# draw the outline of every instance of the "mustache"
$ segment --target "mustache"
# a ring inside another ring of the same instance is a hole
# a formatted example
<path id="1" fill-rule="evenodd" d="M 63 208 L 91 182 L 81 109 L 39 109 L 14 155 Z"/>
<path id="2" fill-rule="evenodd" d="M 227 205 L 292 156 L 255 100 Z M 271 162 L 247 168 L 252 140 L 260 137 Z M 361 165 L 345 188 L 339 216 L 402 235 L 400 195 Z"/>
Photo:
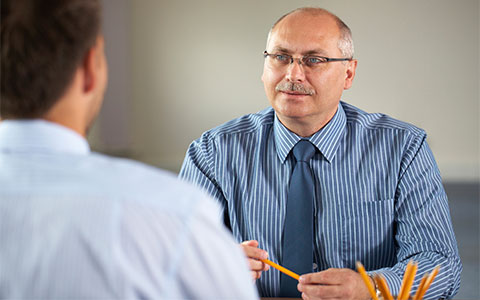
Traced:
<path id="1" fill-rule="evenodd" d="M 276 86 L 275 90 L 278 92 L 294 92 L 309 95 L 311 96 L 315 93 L 314 90 L 306 87 L 302 84 L 301 83 L 285 82 L 281 82 Z"/>

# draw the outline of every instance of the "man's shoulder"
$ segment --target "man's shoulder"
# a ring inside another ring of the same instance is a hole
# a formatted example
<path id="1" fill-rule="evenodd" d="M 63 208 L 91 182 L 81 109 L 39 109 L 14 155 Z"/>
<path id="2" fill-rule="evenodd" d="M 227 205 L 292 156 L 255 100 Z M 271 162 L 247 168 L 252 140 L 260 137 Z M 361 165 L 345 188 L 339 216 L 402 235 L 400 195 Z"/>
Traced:
<path id="1" fill-rule="evenodd" d="M 135 205 L 144 205 L 153 209 L 166 210 L 182 214 L 191 211 L 195 205 L 207 198 L 202 191 L 184 181 L 178 179 L 176 175 L 168 171 L 129 159 L 113 157 L 98 153 L 91 153 L 83 162 L 73 165 L 71 170 L 65 173 L 64 184 L 71 187 L 72 193 L 76 192 L 80 195 L 96 197 L 115 202 L 121 205 L 131 203 Z M 65 193 L 70 193 L 66 189 Z"/>
<path id="2" fill-rule="evenodd" d="M 344 102 L 340 102 L 345 112 L 347 123 L 349 125 L 357 128 L 361 130 L 365 130 L 369 131 L 374 130 L 383 131 L 402 132 L 406 134 L 410 134 L 414 136 L 425 135 L 425 131 L 422 129 L 414 125 L 394 118 L 388 115 L 381 113 L 369 113 L 362 110 L 350 104 Z"/>
<path id="3" fill-rule="evenodd" d="M 261 130 L 267 126 L 272 126 L 274 119 L 274 111 L 272 107 L 269 107 L 256 113 L 247 114 L 229 121 L 211 129 L 203 133 L 204 137 L 208 136 L 208 137 L 213 139 L 224 136 L 236 135 L 249 134 L 257 132 Z"/>
<path id="4" fill-rule="evenodd" d="M 138 193 L 136 192 L 144 193 L 148 192 L 164 194 L 165 192 L 172 193 L 180 193 L 187 194 L 190 192 L 199 192 L 189 184 L 178 179 L 176 175 L 169 171 L 165 170 L 137 161 L 131 159 L 114 157 L 98 153 L 92 153 L 90 156 L 91 167 L 100 171 L 100 177 L 105 176 L 105 181 L 110 181 L 115 184 L 123 184 L 118 188 L 123 189 L 127 192 Z"/>

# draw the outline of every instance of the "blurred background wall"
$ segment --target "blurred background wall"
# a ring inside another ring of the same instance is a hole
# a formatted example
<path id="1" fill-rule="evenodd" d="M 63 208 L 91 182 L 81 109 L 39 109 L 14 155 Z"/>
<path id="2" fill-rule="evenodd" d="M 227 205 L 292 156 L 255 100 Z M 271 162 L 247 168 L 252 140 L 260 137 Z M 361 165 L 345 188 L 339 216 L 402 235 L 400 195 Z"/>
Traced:
<path id="1" fill-rule="evenodd" d="M 204 131 L 233 118 L 265 108 L 268 104 L 260 78 L 263 66 L 263 52 L 268 31 L 274 21 L 284 13 L 301 6 L 319 6 L 328 9 L 342 18 L 352 28 L 355 44 L 355 55 L 359 63 L 353 87 L 344 93 L 343 100 L 370 112 L 382 112 L 416 125 L 427 131 L 429 143 L 435 155 L 444 179 L 456 181 L 479 181 L 479 34 L 479 0 L 424 0 L 390 1 L 374 0 L 352 1 L 335 0 L 315 1 L 256 1 L 252 0 L 232 1 L 217 0 L 191 1 L 157 0 L 105 0 L 105 32 L 110 71 L 110 79 L 103 110 L 90 138 L 95 150 L 134 158 L 175 172 L 179 170 L 188 145 Z"/>
<path id="2" fill-rule="evenodd" d="M 480 91 L 479 0 L 325 0 L 321 1 L 253 0 L 232 1 L 226 0 L 104 0 L 106 49 L 110 71 L 110 78 L 103 108 L 90 136 L 93 149 L 104 153 L 128 157 L 177 172 L 180 168 L 187 146 L 204 131 L 243 114 L 255 112 L 269 106 L 260 79 L 267 33 L 276 19 L 288 11 L 301 6 L 321 6 L 340 16 L 352 29 L 359 63 L 353 87 L 344 93 L 343 100 L 370 112 L 383 112 L 427 130 L 428 140 L 441 170 L 449 200 L 453 223 L 464 268 L 461 289 L 455 299 L 479 299 L 479 203 Z"/>

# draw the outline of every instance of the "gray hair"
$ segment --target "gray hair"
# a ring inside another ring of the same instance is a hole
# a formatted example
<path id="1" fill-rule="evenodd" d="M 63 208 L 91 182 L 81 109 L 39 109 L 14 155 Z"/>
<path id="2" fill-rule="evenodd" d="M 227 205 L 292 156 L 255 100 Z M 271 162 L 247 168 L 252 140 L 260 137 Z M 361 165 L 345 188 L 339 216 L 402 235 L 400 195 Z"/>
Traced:
<path id="1" fill-rule="evenodd" d="M 314 7 L 302 7 L 291 11 L 284 15 L 279 18 L 274 24 L 268 33 L 267 44 L 270 39 L 271 34 L 279 22 L 289 15 L 298 12 L 305 12 L 309 13 L 313 15 L 319 15 L 323 14 L 328 15 L 334 18 L 340 31 L 340 37 L 337 45 L 343 57 L 348 58 L 353 58 L 354 52 L 354 47 L 352 35 L 350 28 L 337 16 L 329 11 L 322 8 Z"/>

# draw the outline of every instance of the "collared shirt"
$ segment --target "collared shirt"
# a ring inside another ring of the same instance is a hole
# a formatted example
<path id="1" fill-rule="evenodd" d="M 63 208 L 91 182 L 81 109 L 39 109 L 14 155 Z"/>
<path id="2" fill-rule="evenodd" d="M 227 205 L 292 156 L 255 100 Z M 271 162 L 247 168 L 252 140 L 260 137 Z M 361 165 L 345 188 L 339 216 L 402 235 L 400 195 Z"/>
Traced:
<path id="1" fill-rule="evenodd" d="M 426 141 L 426 135 L 423 130 L 381 114 L 370 114 L 341 101 L 336 113 L 329 123 L 309 138 L 318 150 L 310 162 L 315 182 L 315 240 L 313 269 L 317 271 L 333 268 L 355 268 L 355 261 L 361 261 L 368 271 L 383 273 L 393 293 L 399 290 L 406 265 L 410 259 L 418 261 L 418 275 L 433 270 L 436 265 L 442 266 L 440 272 L 426 295 L 427 299 L 451 298 L 459 289 L 461 264 L 451 222 L 447 199 L 436 163 Z M 282 264 L 282 237 L 289 180 L 295 163 L 291 150 L 301 138 L 281 124 L 271 107 L 258 113 L 246 115 L 208 131 L 190 145 L 179 176 L 202 187 L 228 209 L 228 218 L 236 241 L 259 240 L 259 247 L 267 251 L 272 261 Z M 270 268 L 256 283 L 261 296 L 278 296 L 280 273 Z M 416 277 L 413 290 L 418 286 L 421 276 Z"/>
<path id="2" fill-rule="evenodd" d="M 251 279 L 244 255 L 218 217 L 219 205 L 203 192 L 180 181 L 170 174 L 129 160 L 111 158 L 91 152 L 84 138 L 64 127 L 40 120 L 27 121 L 4 121 L 0 123 L 0 299 L 225 299 L 257 299 L 257 293 Z"/>

